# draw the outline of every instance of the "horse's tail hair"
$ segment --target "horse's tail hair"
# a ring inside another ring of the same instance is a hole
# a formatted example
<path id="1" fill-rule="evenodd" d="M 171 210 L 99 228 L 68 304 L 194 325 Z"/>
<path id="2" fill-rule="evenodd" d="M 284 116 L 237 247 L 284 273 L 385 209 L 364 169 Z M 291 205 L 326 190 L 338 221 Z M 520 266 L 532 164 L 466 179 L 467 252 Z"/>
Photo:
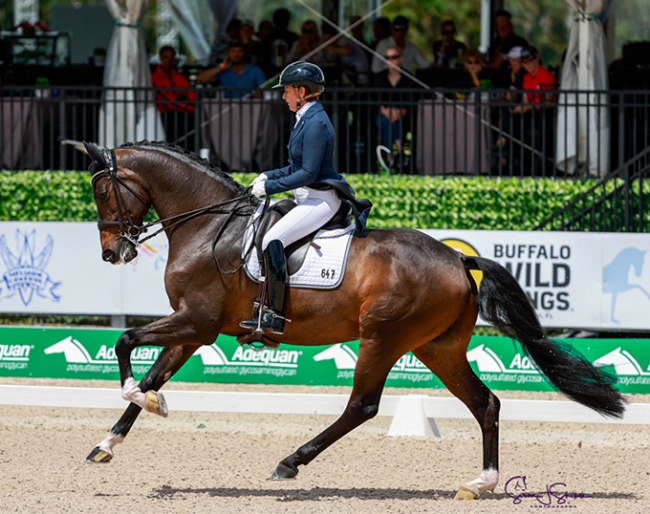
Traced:
<path id="1" fill-rule="evenodd" d="M 621 418 L 624 412 L 626 401 L 614 385 L 617 381 L 616 377 L 593 365 L 579 352 L 566 343 L 549 339 L 545 334 L 534 309 L 528 297 L 516 280 L 507 269 L 495 262 L 485 258 L 463 256 L 466 270 L 476 269 L 482 271 L 483 275 L 476 301 L 479 313 L 484 320 L 492 324 L 503 334 L 520 342 L 526 352 L 555 388 L 570 398 L 606 416 Z"/>

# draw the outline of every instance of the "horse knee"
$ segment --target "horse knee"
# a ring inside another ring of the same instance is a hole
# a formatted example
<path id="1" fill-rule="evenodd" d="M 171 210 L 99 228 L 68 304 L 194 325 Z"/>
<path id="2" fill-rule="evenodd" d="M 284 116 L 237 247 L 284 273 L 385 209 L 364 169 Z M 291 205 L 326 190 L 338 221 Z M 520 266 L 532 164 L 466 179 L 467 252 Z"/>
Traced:
<path id="1" fill-rule="evenodd" d="M 122 334 L 119 338 L 115 346 L 115 353 L 118 359 L 128 359 L 135 346 L 135 340 L 131 331 L 127 331 Z"/>
<path id="2" fill-rule="evenodd" d="M 377 402 L 373 402 L 368 404 L 364 404 L 364 402 L 361 401 L 357 402 L 350 402 L 347 409 L 350 415 L 359 420 L 363 422 L 367 421 L 373 418 L 377 415 L 379 410 L 379 406 Z"/>

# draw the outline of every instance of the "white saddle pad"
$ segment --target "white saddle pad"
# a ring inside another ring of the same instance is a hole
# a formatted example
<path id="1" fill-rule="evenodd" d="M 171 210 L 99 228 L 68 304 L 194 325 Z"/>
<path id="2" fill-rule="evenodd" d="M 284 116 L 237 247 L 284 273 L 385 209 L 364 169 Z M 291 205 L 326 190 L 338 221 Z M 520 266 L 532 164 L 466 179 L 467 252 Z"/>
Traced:
<path id="1" fill-rule="evenodd" d="M 330 289 L 338 287 L 342 281 L 344 275 L 349 249 L 355 227 L 352 223 L 347 227 L 340 229 L 318 231 L 313 241 L 320 249 L 310 245 L 304 262 L 300 269 L 288 278 L 290 287 L 323 289 Z M 259 282 L 261 270 L 255 249 L 249 250 L 253 243 L 254 229 L 259 223 L 261 214 L 258 210 L 253 216 L 253 222 L 245 234 L 242 250 L 242 259 L 248 254 L 245 265 L 245 271 L 252 280 Z"/>

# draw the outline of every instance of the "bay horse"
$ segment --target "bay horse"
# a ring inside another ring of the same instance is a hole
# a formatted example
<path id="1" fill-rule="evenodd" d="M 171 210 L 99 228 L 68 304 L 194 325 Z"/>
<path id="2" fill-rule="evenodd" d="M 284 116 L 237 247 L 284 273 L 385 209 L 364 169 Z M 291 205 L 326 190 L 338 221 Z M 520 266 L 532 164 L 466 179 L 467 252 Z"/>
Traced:
<path id="1" fill-rule="evenodd" d="M 415 229 L 370 230 L 352 240 L 346 274 L 339 288 L 328 290 L 288 289 L 286 307 L 287 324 L 281 342 L 290 345 L 329 345 L 359 339 L 360 345 L 351 394 L 344 412 L 334 423 L 276 465 L 272 479 L 289 479 L 337 440 L 376 415 L 387 375 L 401 356 L 410 351 L 466 405 L 479 424 L 483 438 L 483 468 L 478 477 L 461 485 L 456 498 L 475 499 L 483 492 L 493 490 L 498 482 L 498 450 L 499 400 L 472 371 L 465 354 L 479 314 L 510 338 L 517 339 L 554 387 L 568 397 L 607 416 L 622 417 L 626 401 L 614 387 L 615 379 L 566 345 L 547 338 L 524 291 L 504 267 L 485 258 L 465 256 Z M 108 150 L 85 144 L 91 159 L 92 185 L 98 210 L 102 260 L 120 265 L 134 259 L 144 229 L 143 220 L 153 206 L 169 241 L 169 255 L 164 280 L 173 313 L 144 326 L 125 331 L 115 344 L 123 398 L 131 403 L 109 433 L 86 458 L 90 462 L 110 462 L 114 446 L 124 440 L 142 409 L 165 416 L 168 410 L 159 390 L 200 346 L 213 344 L 219 334 L 241 336 L 244 332 L 238 323 L 249 318 L 258 287 L 242 269 L 242 236 L 259 201 L 227 175 L 196 156 L 164 143 L 142 142 Z M 146 345 L 162 346 L 162 353 L 138 384 L 134 378 L 129 357 L 134 349 Z M 481 270 L 480 291 L 469 271 Z"/>

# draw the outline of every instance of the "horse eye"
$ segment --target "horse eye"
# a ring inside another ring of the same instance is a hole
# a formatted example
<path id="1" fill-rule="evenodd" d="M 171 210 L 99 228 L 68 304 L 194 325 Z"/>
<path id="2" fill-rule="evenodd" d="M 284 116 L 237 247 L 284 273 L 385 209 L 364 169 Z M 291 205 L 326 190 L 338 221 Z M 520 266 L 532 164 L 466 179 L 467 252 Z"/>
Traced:
<path id="1" fill-rule="evenodd" d="M 109 196 L 108 191 L 104 190 L 97 192 L 96 196 L 98 201 L 102 202 L 106 202 L 109 200 Z"/>

